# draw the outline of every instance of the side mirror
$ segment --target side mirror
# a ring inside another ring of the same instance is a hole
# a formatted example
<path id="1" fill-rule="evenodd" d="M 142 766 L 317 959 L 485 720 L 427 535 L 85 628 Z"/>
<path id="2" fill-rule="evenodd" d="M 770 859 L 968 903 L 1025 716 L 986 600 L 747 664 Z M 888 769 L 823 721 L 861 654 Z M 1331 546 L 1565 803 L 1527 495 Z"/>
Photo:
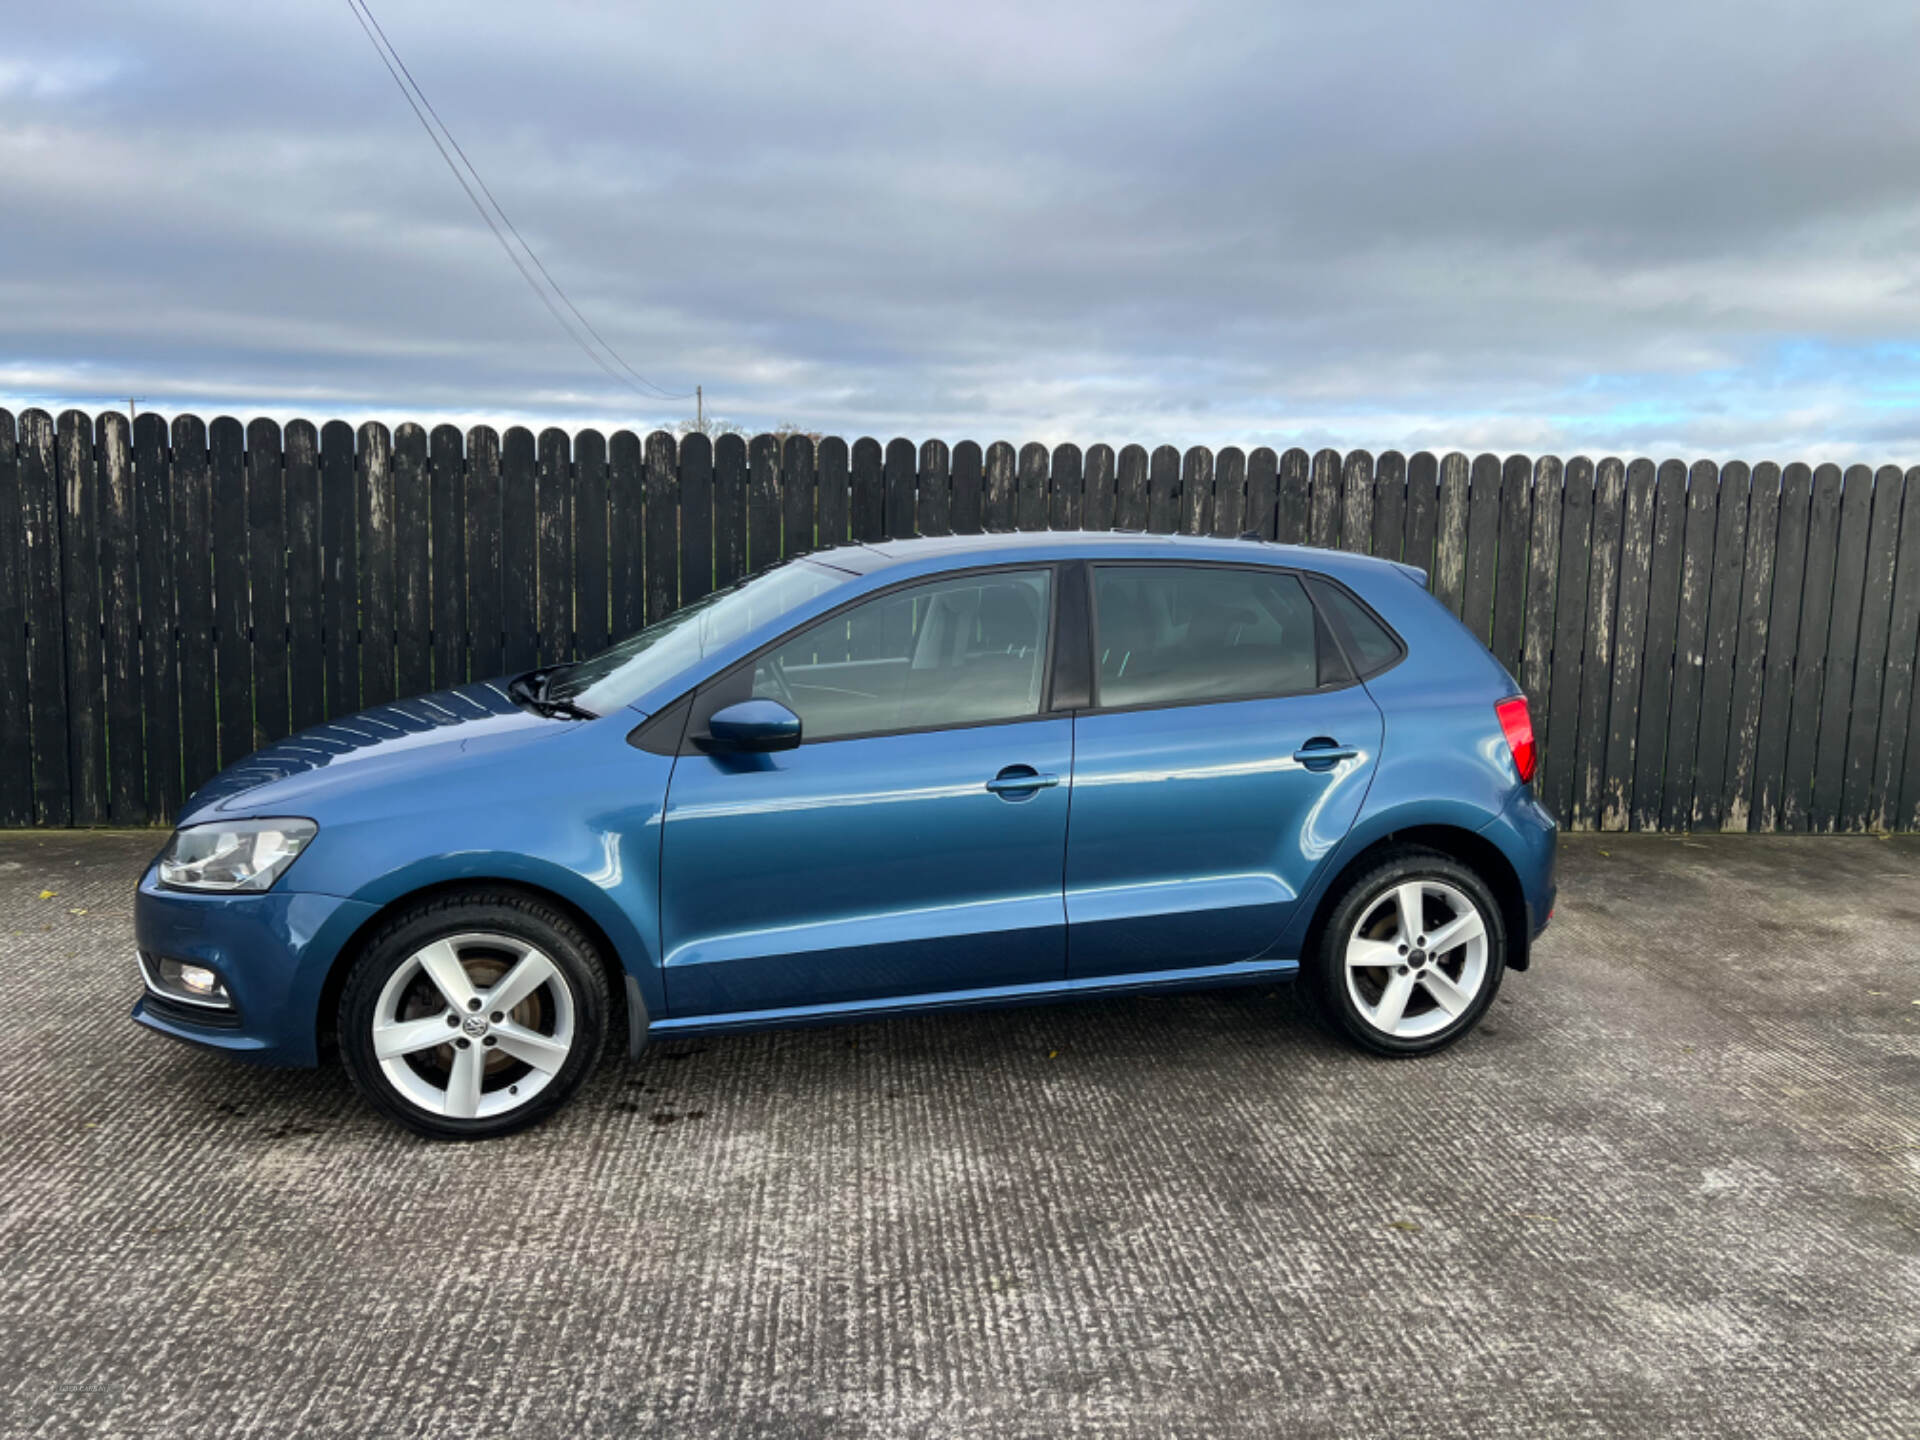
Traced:
<path id="1" fill-rule="evenodd" d="M 802 735 L 802 723 L 799 717 L 782 703 L 768 699 L 751 699 L 723 708 L 711 716 L 708 722 L 708 736 L 702 746 L 711 751 L 733 753 L 759 753 L 788 750 L 800 746 Z"/>

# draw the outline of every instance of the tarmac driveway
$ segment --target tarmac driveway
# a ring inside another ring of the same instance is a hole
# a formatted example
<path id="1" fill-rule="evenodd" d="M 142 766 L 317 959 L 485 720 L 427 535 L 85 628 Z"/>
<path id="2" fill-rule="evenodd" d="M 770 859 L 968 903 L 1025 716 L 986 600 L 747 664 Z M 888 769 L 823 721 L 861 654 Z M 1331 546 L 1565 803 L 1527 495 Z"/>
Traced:
<path id="1" fill-rule="evenodd" d="M 1561 910 L 1529 973 L 1511 976 L 1487 1025 L 1454 1051 L 1414 1064 L 1365 1059 L 1310 1027 L 1287 990 L 1130 1000 L 670 1043 L 604 1071 L 569 1111 L 535 1134 L 481 1146 L 430 1145 L 378 1122 L 334 1071 L 259 1073 L 167 1041 L 131 1024 L 130 889 L 158 834 L 0 835 L 0 1432 L 16 1435 L 1382 1435 L 1918 1435 L 1920 1416 L 1920 839 L 1572 837 L 1563 848 Z"/>

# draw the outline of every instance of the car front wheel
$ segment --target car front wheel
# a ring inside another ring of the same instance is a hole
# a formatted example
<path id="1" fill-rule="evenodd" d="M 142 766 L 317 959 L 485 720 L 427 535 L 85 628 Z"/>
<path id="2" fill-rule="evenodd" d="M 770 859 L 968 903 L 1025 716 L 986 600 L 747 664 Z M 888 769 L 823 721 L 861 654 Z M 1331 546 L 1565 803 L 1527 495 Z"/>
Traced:
<path id="1" fill-rule="evenodd" d="M 568 1100 L 599 1058 L 606 1027 L 607 984 L 591 943 L 566 914 L 536 899 L 509 891 L 445 896 L 413 907 L 388 922 L 367 942 L 342 991 L 338 1023 L 342 1053 L 354 1085 L 373 1106 L 414 1131 L 433 1138 L 476 1139 L 504 1135 L 539 1122 Z"/>
<path id="2" fill-rule="evenodd" d="M 1495 998 L 1505 964 L 1507 941 L 1500 907 L 1480 876 L 1450 857 L 1433 852 L 1409 851 L 1387 856 L 1350 882 L 1322 929 L 1306 976 L 1319 1009 L 1335 1027 L 1364 1047 L 1382 1054 L 1405 1056 L 1430 1053 L 1456 1041 L 1476 1024 Z"/>

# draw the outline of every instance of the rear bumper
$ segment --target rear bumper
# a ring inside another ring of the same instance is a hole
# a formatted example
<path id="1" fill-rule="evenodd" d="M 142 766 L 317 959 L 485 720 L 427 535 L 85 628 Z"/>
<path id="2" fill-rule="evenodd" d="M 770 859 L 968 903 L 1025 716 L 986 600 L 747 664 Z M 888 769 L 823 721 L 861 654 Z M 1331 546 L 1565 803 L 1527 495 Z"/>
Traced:
<path id="1" fill-rule="evenodd" d="M 376 909 L 371 905 L 324 895 L 274 890 L 260 895 L 202 895 L 162 889 L 151 869 L 141 882 L 135 900 L 135 945 L 145 956 L 173 958 L 214 969 L 233 999 L 233 1012 L 196 1014 L 191 1007 L 156 997 L 145 986 L 131 1017 L 151 1030 L 243 1059 L 267 1065 L 312 1066 L 318 1062 L 319 999 L 328 973 L 342 946 Z M 135 956 L 128 956 L 129 968 L 139 977 Z"/>
<path id="2" fill-rule="evenodd" d="M 1528 947 L 1545 930 L 1556 903 L 1557 887 L 1555 871 L 1558 827 L 1552 816 L 1541 806 L 1529 788 L 1520 785 L 1499 815 L 1478 833 L 1498 847 L 1512 865 L 1520 884 L 1526 911 Z"/>

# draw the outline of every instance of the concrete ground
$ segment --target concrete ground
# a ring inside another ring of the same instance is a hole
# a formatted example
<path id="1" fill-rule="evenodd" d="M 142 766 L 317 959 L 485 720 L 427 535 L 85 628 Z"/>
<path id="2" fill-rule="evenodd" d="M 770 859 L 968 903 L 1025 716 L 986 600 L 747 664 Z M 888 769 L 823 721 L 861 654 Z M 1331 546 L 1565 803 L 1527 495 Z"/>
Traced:
<path id="1" fill-rule="evenodd" d="M 481 1146 L 430 1145 L 382 1124 L 356 1102 L 339 1072 L 256 1072 L 136 1029 L 130 890 L 158 835 L 0 836 L 0 1433 L 11 1435 L 1031 1435 L 1916 1436 L 1920 1418 L 1920 840 L 1574 837 L 1563 847 L 1561 909 L 1530 973 L 1510 976 L 1488 1024 L 1447 1055 L 1408 1064 L 1363 1058 L 1308 1025 L 1290 992 L 1240 991 L 663 1043 L 635 1066 L 610 1065 L 564 1115 L 532 1135 Z"/>

